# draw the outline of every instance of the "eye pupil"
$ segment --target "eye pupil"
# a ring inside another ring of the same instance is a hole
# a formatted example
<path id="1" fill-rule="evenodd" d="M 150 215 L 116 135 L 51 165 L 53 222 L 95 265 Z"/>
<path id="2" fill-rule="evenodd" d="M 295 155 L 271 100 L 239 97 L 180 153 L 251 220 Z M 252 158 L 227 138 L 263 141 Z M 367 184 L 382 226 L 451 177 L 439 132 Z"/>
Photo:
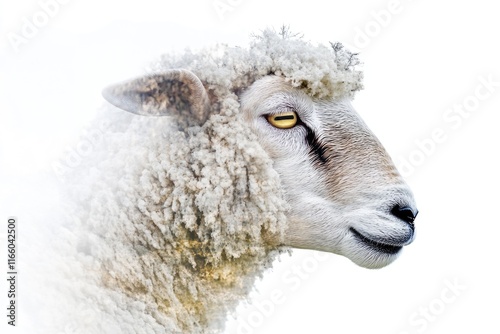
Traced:
<path id="1" fill-rule="evenodd" d="M 276 121 L 287 120 L 291 120 L 295 119 L 295 116 L 293 115 L 287 115 L 285 116 L 277 116 L 273 119 Z"/>
<path id="2" fill-rule="evenodd" d="M 294 127 L 297 123 L 297 116 L 295 112 L 291 111 L 275 115 L 268 115 L 267 118 L 268 122 L 273 126 L 280 129 L 288 129 Z"/>

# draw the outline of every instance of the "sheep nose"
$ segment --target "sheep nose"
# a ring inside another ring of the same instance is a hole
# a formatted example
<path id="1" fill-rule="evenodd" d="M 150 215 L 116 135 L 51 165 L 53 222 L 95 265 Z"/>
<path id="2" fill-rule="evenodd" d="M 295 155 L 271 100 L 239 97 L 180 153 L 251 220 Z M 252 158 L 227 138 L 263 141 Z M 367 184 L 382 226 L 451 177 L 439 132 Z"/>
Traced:
<path id="1" fill-rule="evenodd" d="M 391 211 L 392 214 L 398 218 L 406 222 L 413 228 L 414 228 L 414 221 L 418 213 L 417 209 L 416 211 L 413 210 L 409 207 L 405 206 L 395 205 Z"/>

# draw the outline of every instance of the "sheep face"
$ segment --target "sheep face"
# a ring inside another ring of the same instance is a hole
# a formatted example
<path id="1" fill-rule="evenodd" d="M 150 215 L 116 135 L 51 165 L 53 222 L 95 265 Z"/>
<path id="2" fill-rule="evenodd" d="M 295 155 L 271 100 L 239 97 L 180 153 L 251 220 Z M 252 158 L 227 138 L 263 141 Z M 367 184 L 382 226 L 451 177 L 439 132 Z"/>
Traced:
<path id="1" fill-rule="evenodd" d="M 359 117 L 347 99 L 332 99 L 324 100 L 312 98 L 299 89 L 292 87 L 283 77 L 268 76 L 256 81 L 242 94 L 239 120 L 254 132 L 260 145 L 272 160 L 274 168 L 278 174 L 290 209 L 287 215 L 288 226 L 282 241 L 287 246 L 331 252 L 344 255 L 360 266 L 371 268 L 383 267 L 396 259 L 404 246 L 412 242 L 414 235 L 413 221 L 417 213 L 412 193 L 402 179 L 384 148 Z M 186 70 L 176 70 L 133 80 L 110 87 L 103 92 L 105 98 L 117 107 L 137 114 L 174 116 L 182 127 L 202 125 L 210 116 L 209 102 L 212 98 L 196 75 Z"/>
<path id="2" fill-rule="evenodd" d="M 379 268 L 391 263 L 399 254 L 403 246 L 410 244 L 414 237 L 413 221 L 417 212 L 413 195 L 397 171 L 392 161 L 380 143 L 357 114 L 347 99 L 335 100 L 323 100 L 313 99 L 301 91 L 293 88 L 281 77 L 269 76 L 254 83 L 242 96 L 242 111 L 245 120 L 257 135 L 260 143 L 274 161 L 274 167 L 280 175 L 286 198 L 291 208 L 288 217 L 289 226 L 285 236 L 285 243 L 292 247 L 318 250 L 342 254 L 362 267 Z"/>

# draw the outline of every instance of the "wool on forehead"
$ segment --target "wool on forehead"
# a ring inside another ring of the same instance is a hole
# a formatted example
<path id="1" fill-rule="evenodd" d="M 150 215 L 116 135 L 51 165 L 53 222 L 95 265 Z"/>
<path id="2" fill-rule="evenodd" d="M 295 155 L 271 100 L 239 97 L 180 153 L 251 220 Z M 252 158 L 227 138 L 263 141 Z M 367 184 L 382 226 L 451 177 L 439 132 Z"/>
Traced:
<path id="1" fill-rule="evenodd" d="M 283 29 L 279 33 L 271 29 L 266 29 L 259 35 L 254 35 L 248 48 L 238 47 L 233 47 L 223 44 L 195 52 L 189 50 L 180 55 L 164 55 L 154 67 L 155 71 L 176 68 L 182 68 L 190 70 L 196 74 L 204 84 L 207 90 L 220 101 L 230 96 L 234 97 L 257 80 L 267 75 L 275 75 L 283 77 L 292 87 L 300 89 L 312 97 L 324 99 L 348 97 L 352 98 L 355 92 L 363 88 L 362 80 L 364 75 L 357 67 L 359 61 L 356 54 L 350 52 L 339 43 L 331 43 L 327 46 L 320 44 L 314 44 Z"/>

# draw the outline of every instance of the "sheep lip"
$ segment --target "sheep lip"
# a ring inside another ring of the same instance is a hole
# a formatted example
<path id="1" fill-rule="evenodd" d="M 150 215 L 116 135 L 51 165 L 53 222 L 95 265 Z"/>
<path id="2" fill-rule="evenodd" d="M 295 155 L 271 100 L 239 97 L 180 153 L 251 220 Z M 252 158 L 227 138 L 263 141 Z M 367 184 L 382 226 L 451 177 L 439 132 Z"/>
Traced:
<path id="1" fill-rule="evenodd" d="M 353 228 L 351 227 L 349 230 L 354 236 L 356 240 L 369 247 L 370 248 L 375 250 L 381 253 L 390 254 L 395 254 L 399 252 L 403 247 L 404 246 L 396 245 L 391 245 L 379 242 L 371 239 L 365 236 Z"/>

